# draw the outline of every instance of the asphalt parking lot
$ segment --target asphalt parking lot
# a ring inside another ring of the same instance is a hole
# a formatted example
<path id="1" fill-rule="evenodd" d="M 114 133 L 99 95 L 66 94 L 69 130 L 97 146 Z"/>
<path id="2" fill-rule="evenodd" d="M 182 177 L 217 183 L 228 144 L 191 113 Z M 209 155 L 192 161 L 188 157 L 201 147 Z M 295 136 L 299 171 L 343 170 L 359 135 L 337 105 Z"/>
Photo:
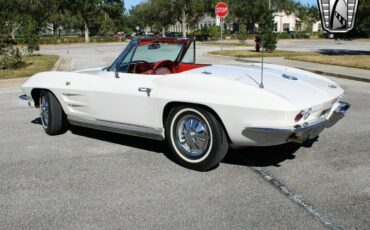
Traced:
<path id="1" fill-rule="evenodd" d="M 43 131 L 38 118 L 38 111 L 28 108 L 24 101 L 19 100 L 20 90 L 16 88 L 0 89 L 0 229 L 326 229 L 370 229 L 370 84 L 342 79 L 333 79 L 346 90 L 345 100 L 353 105 L 346 118 L 333 128 L 327 130 L 315 141 L 302 146 L 293 144 L 266 148 L 249 148 L 230 152 L 219 167 L 209 172 L 201 173 L 188 170 L 177 165 L 168 158 L 168 151 L 164 143 L 81 128 L 74 128 L 61 136 L 49 137 Z M 43 52 L 64 55 L 72 59 L 73 69 L 107 65 L 120 51 L 116 45 L 45 48 Z M 199 47 L 198 58 L 202 61 L 212 63 L 241 64 L 229 59 L 220 59 L 204 56 L 210 47 Z"/>

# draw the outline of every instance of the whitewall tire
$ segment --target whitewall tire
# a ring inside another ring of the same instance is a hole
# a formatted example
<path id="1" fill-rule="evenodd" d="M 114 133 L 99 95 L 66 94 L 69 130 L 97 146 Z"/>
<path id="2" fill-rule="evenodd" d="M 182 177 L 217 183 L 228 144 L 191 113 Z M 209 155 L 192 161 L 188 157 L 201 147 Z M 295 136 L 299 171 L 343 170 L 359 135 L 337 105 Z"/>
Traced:
<path id="1" fill-rule="evenodd" d="M 168 143 L 175 159 L 178 163 L 188 168 L 201 171 L 205 171 L 216 167 L 224 158 L 228 150 L 229 146 L 225 132 L 222 125 L 212 113 L 205 109 L 196 107 L 190 107 L 180 106 L 172 109 L 166 123 L 166 135 Z"/>

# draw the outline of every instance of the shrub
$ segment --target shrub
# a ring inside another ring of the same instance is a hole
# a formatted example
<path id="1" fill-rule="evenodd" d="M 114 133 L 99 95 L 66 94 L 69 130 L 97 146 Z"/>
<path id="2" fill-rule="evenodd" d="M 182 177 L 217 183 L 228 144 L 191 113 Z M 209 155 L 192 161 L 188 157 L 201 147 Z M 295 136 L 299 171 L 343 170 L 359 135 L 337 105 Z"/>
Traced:
<path id="1" fill-rule="evenodd" d="M 18 48 L 14 48 L 12 44 L 12 43 L 7 42 L 6 40 L 0 39 L 0 70 L 9 69 L 15 69 L 20 68 L 24 64 L 22 61 L 22 55 Z"/>
<path id="2" fill-rule="evenodd" d="M 219 26 L 211 26 L 208 28 L 209 34 L 209 35 L 211 38 L 211 40 L 216 40 L 220 39 L 221 35 L 221 27 Z"/>
<path id="3" fill-rule="evenodd" d="M 273 11 L 266 11 L 261 17 L 259 21 L 259 25 L 261 34 L 261 44 L 264 49 L 268 52 L 272 52 L 276 49 L 277 45 L 277 35 L 274 31 L 274 27 L 275 27 L 274 23 L 274 18 L 272 12 Z"/>
<path id="4" fill-rule="evenodd" d="M 39 43 L 42 44 L 64 44 L 79 43 L 83 43 L 85 42 L 84 37 L 76 36 L 66 36 L 58 37 L 42 36 L 44 37 L 40 37 Z M 125 38 L 121 37 L 109 36 L 93 36 L 95 37 L 91 37 L 90 41 L 98 43 L 99 42 L 121 42 L 125 41 Z"/>
<path id="5" fill-rule="evenodd" d="M 197 41 L 208 41 L 210 38 L 210 36 L 207 28 L 203 28 L 200 30 L 195 31 L 194 35 Z"/>
<path id="6" fill-rule="evenodd" d="M 196 40 L 201 41 L 217 40 L 220 38 L 221 34 L 221 30 L 219 26 L 211 26 L 209 27 L 204 27 L 201 29 L 195 32 L 194 34 L 196 38 Z"/>
<path id="7" fill-rule="evenodd" d="M 291 39 L 292 37 L 292 35 L 284 32 L 282 33 L 278 33 L 278 39 Z"/>
<path id="8" fill-rule="evenodd" d="M 243 33 L 241 33 L 237 35 L 237 39 L 241 42 L 239 43 L 245 44 L 245 40 L 246 41 L 248 37 L 247 34 Z"/>
<path id="9" fill-rule="evenodd" d="M 30 21 L 27 25 L 26 24 L 22 30 L 22 33 L 24 41 L 27 46 L 27 48 L 26 50 L 29 55 L 32 55 L 34 51 L 38 51 L 40 49 L 39 46 L 39 36 L 38 36 L 36 31 L 36 27 L 32 21 Z"/>

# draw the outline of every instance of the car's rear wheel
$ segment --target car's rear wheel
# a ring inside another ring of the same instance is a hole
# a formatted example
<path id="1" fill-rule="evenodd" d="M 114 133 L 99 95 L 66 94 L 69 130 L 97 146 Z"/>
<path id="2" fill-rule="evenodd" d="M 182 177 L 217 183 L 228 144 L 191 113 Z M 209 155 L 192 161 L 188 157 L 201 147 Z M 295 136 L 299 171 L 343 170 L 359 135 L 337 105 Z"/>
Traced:
<path id="1" fill-rule="evenodd" d="M 55 96 L 54 94 L 53 94 L 49 91 L 42 91 L 40 95 L 39 108 L 40 106 L 40 117 L 42 125 L 45 131 L 48 135 L 56 135 L 63 134 L 67 129 L 67 122 L 62 108 L 59 102 Z"/>
<path id="2" fill-rule="evenodd" d="M 227 138 L 222 125 L 212 113 L 205 109 L 196 107 L 181 107 L 172 108 L 166 123 L 166 134 L 168 143 L 175 159 L 178 163 L 188 168 L 201 171 L 205 171 L 216 167 L 224 158 L 228 150 L 229 146 Z"/>

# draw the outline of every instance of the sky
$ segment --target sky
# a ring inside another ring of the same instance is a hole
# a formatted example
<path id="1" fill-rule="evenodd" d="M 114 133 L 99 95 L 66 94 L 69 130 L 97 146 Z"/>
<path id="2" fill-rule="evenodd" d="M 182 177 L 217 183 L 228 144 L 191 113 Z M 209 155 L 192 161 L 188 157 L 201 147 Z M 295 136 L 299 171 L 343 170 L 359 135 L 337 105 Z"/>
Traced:
<path id="1" fill-rule="evenodd" d="M 143 0 L 125 0 L 124 3 L 125 3 L 125 7 L 127 10 L 131 9 L 132 6 L 136 5 L 142 1 Z"/>
<path id="2" fill-rule="evenodd" d="M 143 0 L 125 0 L 125 8 L 127 9 L 131 9 L 132 6 L 136 5 L 142 1 Z M 317 4 L 317 0 L 296 0 L 294 1 L 300 2 L 305 5 L 307 4 L 307 3 L 311 5 L 316 4 Z"/>

